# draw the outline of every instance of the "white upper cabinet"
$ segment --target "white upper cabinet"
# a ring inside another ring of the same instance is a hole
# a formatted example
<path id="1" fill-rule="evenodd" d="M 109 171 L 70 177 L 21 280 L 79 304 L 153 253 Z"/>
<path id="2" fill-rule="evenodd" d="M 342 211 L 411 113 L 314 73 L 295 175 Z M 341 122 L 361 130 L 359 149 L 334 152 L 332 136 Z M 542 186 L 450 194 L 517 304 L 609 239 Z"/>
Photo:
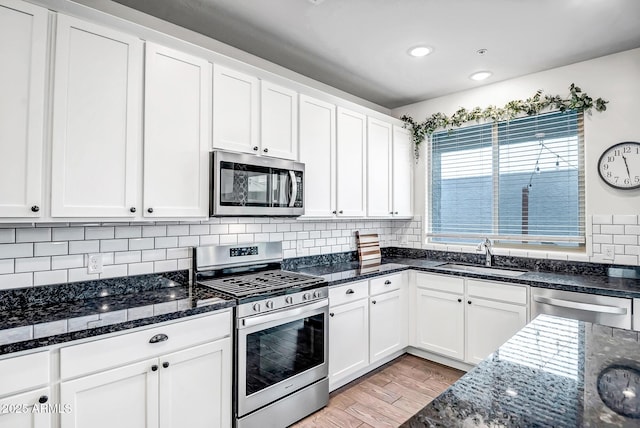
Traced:
<path id="1" fill-rule="evenodd" d="M 2 62 L 0 72 L 0 217 L 39 217 L 42 212 L 42 172 L 43 136 L 47 34 L 47 9 L 16 0 L 0 0 L 0 56 Z"/>
<path id="2" fill-rule="evenodd" d="M 57 24 L 53 113 L 51 216 L 56 217 L 133 217 L 140 204 L 137 195 L 140 176 L 143 42 L 134 36 L 59 14 Z"/>
<path id="3" fill-rule="evenodd" d="M 333 217 L 336 209 L 336 109 L 335 105 L 300 94 L 299 117 L 299 147 L 300 161 L 305 164 L 305 216 L 314 217 Z"/>
<path id="4" fill-rule="evenodd" d="M 146 52 L 145 85 L 144 162 L 143 216 L 148 217 L 206 217 L 208 213 L 208 173 L 211 113 L 211 64 L 206 60 L 148 42 Z"/>
<path id="5" fill-rule="evenodd" d="M 337 215 L 345 217 L 364 217 L 366 213 L 366 195 L 365 191 L 366 177 L 366 116 L 343 108 L 337 107 Z"/>
<path id="6" fill-rule="evenodd" d="M 413 167 L 414 163 L 413 154 L 413 145 L 410 131 L 400 126 L 393 125 L 393 171 L 392 175 L 393 215 L 396 217 L 411 217 L 413 214 Z"/>
<path id="7" fill-rule="evenodd" d="M 393 213 L 391 206 L 392 174 L 392 125 L 370 117 L 368 118 L 367 149 L 367 215 L 370 217 L 390 217 Z"/>
<path id="8" fill-rule="evenodd" d="M 258 153 L 260 144 L 259 139 L 259 80 L 255 77 L 216 65 L 214 70 L 213 105 L 213 148 L 249 153 Z"/>
<path id="9" fill-rule="evenodd" d="M 261 154 L 279 158 L 296 160 L 298 143 L 298 93 L 287 88 L 279 86 L 263 80 L 261 84 Z"/>

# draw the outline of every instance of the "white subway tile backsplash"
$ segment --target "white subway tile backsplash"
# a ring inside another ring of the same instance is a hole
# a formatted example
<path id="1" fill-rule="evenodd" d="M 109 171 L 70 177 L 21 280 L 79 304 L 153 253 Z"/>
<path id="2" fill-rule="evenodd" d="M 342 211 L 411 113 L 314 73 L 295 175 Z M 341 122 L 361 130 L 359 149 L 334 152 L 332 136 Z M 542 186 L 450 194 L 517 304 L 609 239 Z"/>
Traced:
<path id="1" fill-rule="evenodd" d="M 15 260 L 15 273 L 25 272 L 46 271 L 51 269 L 51 257 L 34 257 L 32 258 L 19 258 Z"/>
<path id="2" fill-rule="evenodd" d="M 0 244 L 10 243 L 14 243 L 15 241 L 15 229 L 10 228 L 12 229 L 0 229 Z"/>
<path id="3" fill-rule="evenodd" d="M 68 269 L 73 268 L 80 267 L 84 266 L 84 255 L 70 255 L 68 256 L 53 256 L 51 259 L 51 267 L 53 270 L 60 269 Z"/>
<path id="4" fill-rule="evenodd" d="M 103 252 L 127 251 L 129 247 L 129 239 L 109 239 L 100 241 L 100 251 Z"/>
<path id="5" fill-rule="evenodd" d="M 0 275 L 14 273 L 14 259 L 2 259 L 4 260 L 0 260 Z"/>
<path id="6" fill-rule="evenodd" d="M 114 264 L 126 264 L 140 262 L 141 260 L 141 251 L 126 251 L 124 252 L 116 252 L 114 255 Z"/>
<path id="7" fill-rule="evenodd" d="M 34 243 L 34 257 L 43 256 L 64 255 L 68 254 L 68 242 L 46 242 L 42 243 Z"/>
<path id="8" fill-rule="evenodd" d="M 189 225 L 171 225 L 167 226 L 167 236 L 184 236 L 189 235 Z"/>
<path id="9" fill-rule="evenodd" d="M 17 243 L 15 244 L 0 244 L 0 259 L 11 259 L 19 257 L 32 257 L 34 253 L 34 248 L 32 243 Z"/>
<path id="10" fill-rule="evenodd" d="M 633 245 L 637 245 L 638 243 L 638 236 L 636 235 L 615 235 L 614 234 L 613 239 L 614 244 Z"/>
<path id="11" fill-rule="evenodd" d="M 86 268 L 82 268 L 70 269 L 68 271 L 68 281 L 71 282 L 95 280 L 99 279 L 99 274 L 89 274 Z"/>
<path id="12" fill-rule="evenodd" d="M 268 242 L 269 240 L 269 233 L 255 233 L 254 236 L 255 242 Z"/>
<path id="13" fill-rule="evenodd" d="M 148 250 L 142 251 L 141 256 L 141 260 L 144 262 L 149 261 L 153 261 L 162 260 L 166 259 L 166 250 L 164 249 L 157 249 L 153 250 Z"/>
<path id="14" fill-rule="evenodd" d="M 67 228 L 52 228 L 52 241 L 68 241 L 85 240 L 85 228 L 81 227 L 71 227 Z"/>
<path id="15" fill-rule="evenodd" d="M 115 239 L 122 238 L 142 238 L 142 226 L 122 226 L 120 227 L 115 227 Z"/>
<path id="16" fill-rule="evenodd" d="M 638 224 L 638 216 L 636 215 L 613 215 L 613 224 L 631 225 L 635 225 Z"/>
<path id="17" fill-rule="evenodd" d="M 618 264 L 629 265 L 637 265 L 638 263 L 638 256 L 636 255 L 628 255 L 616 254 L 614 259 L 614 263 Z"/>
<path id="18" fill-rule="evenodd" d="M 262 232 L 262 225 L 260 224 L 247 224 L 246 227 L 246 233 L 258 233 Z"/>
<path id="19" fill-rule="evenodd" d="M 220 235 L 220 243 L 221 245 L 228 244 L 236 244 L 237 242 L 237 235 L 233 234 L 229 234 L 227 235 Z"/>
<path id="20" fill-rule="evenodd" d="M 276 232 L 277 230 L 277 224 L 263 224 L 262 227 L 262 231 L 263 233 L 267 233 Z"/>
<path id="21" fill-rule="evenodd" d="M 174 248 L 178 246 L 178 237 L 173 236 L 175 237 L 161 237 L 155 238 L 155 248 Z"/>
<path id="22" fill-rule="evenodd" d="M 16 242 L 40 242 L 51 241 L 52 234 L 51 233 L 51 228 L 20 228 L 16 230 Z"/>
<path id="23" fill-rule="evenodd" d="M 593 215 L 593 216 L 592 220 L 593 224 L 612 224 L 613 222 L 613 216 L 611 215 Z"/>
<path id="24" fill-rule="evenodd" d="M 142 263 L 137 263 L 129 264 L 128 267 L 128 274 L 131 275 L 136 275 L 152 273 L 155 271 L 153 271 L 154 265 L 153 267 L 153 262 L 144 262 Z"/>
<path id="25" fill-rule="evenodd" d="M 100 275 L 100 279 L 127 276 L 128 272 L 128 268 L 126 264 L 118 264 L 116 265 L 104 266 L 101 274 Z"/>
<path id="26" fill-rule="evenodd" d="M 173 248 L 171 249 L 167 249 L 166 258 L 169 259 L 179 259 L 186 258 L 190 257 L 190 249 L 188 248 Z"/>
<path id="27" fill-rule="evenodd" d="M 67 270 L 52 270 L 50 271 L 34 272 L 34 276 L 33 281 L 35 286 L 55 284 L 63 283 L 67 282 L 68 275 Z"/>
<path id="28" fill-rule="evenodd" d="M 154 238 L 134 238 L 129 240 L 129 250 L 140 250 L 153 249 L 155 244 Z"/>
<path id="29" fill-rule="evenodd" d="M 624 225 L 602 225 L 600 229 L 600 233 L 603 234 L 624 234 Z"/>
<path id="30" fill-rule="evenodd" d="M 229 232 L 229 225 L 227 224 L 217 224 L 215 225 L 210 225 L 210 232 L 208 233 L 215 234 L 228 234 Z"/>
<path id="31" fill-rule="evenodd" d="M 192 259 L 190 258 L 186 258 L 188 259 L 178 259 L 177 262 L 177 266 L 179 270 L 189 269 L 192 268 Z"/>
<path id="32" fill-rule="evenodd" d="M 233 234 L 242 234 L 246 232 L 246 228 L 245 224 L 232 224 L 228 225 L 228 233 Z"/>
<path id="33" fill-rule="evenodd" d="M 180 236 L 178 242 L 178 246 L 181 247 L 195 247 L 199 246 L 199 237 L 197 236 Z"/>
<path id="34" fill-rule="evenodd" d="M 167 226 L 143 226 L 142 229 L 142 236 L 145 237 L 153 237 L 166 236 L 167 232 Z"/>
<path id="35" fill-rule="evenodd" d="M 205 235 L 209 234 L 210 229 L 210 225 L 204 224 L 200 224 L 196 225 L 190 225 L 189 228 L 189 234 L 192 235 Z"/>
<path id="36" fill-rule="evenodd" d="M 33 273 L 29 272 L 27 273 L 18 273 L 12 274 L 0 275 L 0 289 L 7 289 L 29 287 L 33 286 Z"/>
<path id="37" fill-rule="evenodd" d="M 237 237 L 237 242 L 240 243 L 250 243 L 255 242 L 254 238 L 254 234 L 238 234 Z"/>
<path id="38" fill-rule="evenodd" d="M 100 241 L 96 240 L 86 240 L 84 241 L 73 241 L 69 242 L 69 254 L 78 254 L 95 253 L 99 252 Z"/>
<path id="39" fill-rule="evenodd" d="M 638 226 L 630 225 L 626 225 L 625 228 L 625 234 L 638 235 L 640 235 L 640 225 Z"/>
<path id="40" fill-rule="evenodd" d="M 164 260 L 162 261 L 158 261 L 154 262 L 154 272 L 164 272 L 177 270 L 177 260 Z"/>
<path id="41" fill-rule="evenodd" d="M 276 232 L 274 233 L 270 233 L 269 236 L 269 241 L 273 242 L 282 241 L 284 238 L 284 234 L 281 232 Z"/>
<path id="42" fill-rule="evenodd" d="M 96 239 L 100 240 L 105 239 L 113 239 L 115 235 L 114 227 L 86 227 L 85 230 L 85 239 L 89 240 Z"/>
<path id="43" fill-rule="evenodd" d="M 200 243 L 199 245 L 203 246 L 214 245 L 218 245 L 220 241 L 220 235 L 201 235 L 199 238 Z"/>

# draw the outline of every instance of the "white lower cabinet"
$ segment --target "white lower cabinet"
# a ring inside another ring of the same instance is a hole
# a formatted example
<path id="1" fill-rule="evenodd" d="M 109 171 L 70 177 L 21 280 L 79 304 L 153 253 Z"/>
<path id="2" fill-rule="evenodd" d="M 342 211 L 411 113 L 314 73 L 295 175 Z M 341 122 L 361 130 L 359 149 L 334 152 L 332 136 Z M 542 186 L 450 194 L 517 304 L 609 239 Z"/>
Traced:
<path id="1" fill-rule="evenodd" d="M 408 341 L 408 314 L 406 274 L 400 273 L 352 283 L 330 289 L 329 294 L 330 313 L 329 334 L 329 372 L 330 390 L 339 387 L 370 368 L 374 368 L 376 363 L 407 347 Z"/>
<path id="2" fill-rule="evenodd" d="M 61 414 L 61 428 L 170 428 L 177 427 L 204 428 L 216 427 L 225 428 L 231 426 L 232 360 L 230 311 L 222 313 L 81 344 L 62 349 L 60 360 L 63 380 L 60 384 L 60 402 L 70 404 L 73 411 Z M 203 337 L 210 341 L 202 344 Z M 121 364 L 114 368 L 114 362 Z M 148 356 L 140 361 L 140 356 Z M 123 364 L 128 359 L 132 361 Z"/>
<path id="3" fill-rule="evenodd" d="M 416 315 L 416 347 L 457 359 L 464 359 L 464 306 L 462 302 L 464 296 L 460 294 L 442 292 L 418 287 L 415 301 L 417 306 Z"/>
<path id="4" fill-rule="evenodd" d="M 53 414 L 44 407 L 50 404 L 50 388 L 48 387 L 14 395 L 0 399 L 0 428 L 48 428 L 52 426 L 51 415 Z"/>
<path id="5" fill-rule="evenodd" d="M 375 362 L 385 357 L 403 349 L 407 346 L 407 315 L 405 293 L 405 289 L 398 289 L 393 291 L 370 297 L 370 353 L 369 358 L 371 363 Z"/>
<path id="6" fill-rule="evenodd" d="M 329 370 L 330 388 L 341 380 L 367 367 L 369 363 L 369 305 L 366 294 L 362 299 L 330 308 L 329 333 Z"/>
<path id="7" fill-rule="evenodd" d="M 527 287 L 521 285 L 418 273 L 415 292 L 415 337 L 411 344 L 417 348 L 476 365 L 498 348 L 525 325 L 527 320 Z"/>

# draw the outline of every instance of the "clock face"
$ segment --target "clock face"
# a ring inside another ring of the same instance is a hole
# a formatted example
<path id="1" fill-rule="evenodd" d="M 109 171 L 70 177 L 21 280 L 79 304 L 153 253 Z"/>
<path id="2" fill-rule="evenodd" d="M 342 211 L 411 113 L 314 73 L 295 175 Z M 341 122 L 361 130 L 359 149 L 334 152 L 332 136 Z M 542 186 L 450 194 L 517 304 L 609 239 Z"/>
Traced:
<path id="1" fill-rule="evenodd" d="M 612 146 L 605 151 L 600 158 L 598 164 L 598 170 L 601 177 L 606 183 L 613 187 L 620 189 L 631 189 L 640 188 L 640 143 L 636 142 L 623 142 Z"/>

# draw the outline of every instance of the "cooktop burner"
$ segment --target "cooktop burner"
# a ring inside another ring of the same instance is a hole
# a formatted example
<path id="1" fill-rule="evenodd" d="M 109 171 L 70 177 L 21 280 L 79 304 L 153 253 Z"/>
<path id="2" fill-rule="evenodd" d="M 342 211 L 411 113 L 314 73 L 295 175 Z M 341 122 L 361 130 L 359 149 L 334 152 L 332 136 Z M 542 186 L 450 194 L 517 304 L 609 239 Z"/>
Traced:
<path id="1" fill-rule="evenodd" d="M 297 273 L 283 271 L 278 269 L 253 273 L 228 276 L 210 279 L 198 280 L 198 284 L 209 287 L 237 298 L 242 298 L 289 288 L 308 288 L 312 286 L 325 283 L 324 279 Z"/>

